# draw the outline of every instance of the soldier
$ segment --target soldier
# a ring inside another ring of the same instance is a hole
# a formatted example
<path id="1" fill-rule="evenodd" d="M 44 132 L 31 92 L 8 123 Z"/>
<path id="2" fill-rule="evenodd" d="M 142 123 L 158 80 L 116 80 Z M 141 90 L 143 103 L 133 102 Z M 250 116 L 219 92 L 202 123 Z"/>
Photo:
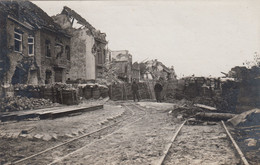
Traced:
<path id="1" fill-rule="evenodd" d="M 138 91 L 139 91 L 138 85 L 135 80 L 134 78 L 132 85 L 132 87 L 133 99 L 135 103 L 136 97 L 139 102 L 140 100 L 139 95 Z"/>

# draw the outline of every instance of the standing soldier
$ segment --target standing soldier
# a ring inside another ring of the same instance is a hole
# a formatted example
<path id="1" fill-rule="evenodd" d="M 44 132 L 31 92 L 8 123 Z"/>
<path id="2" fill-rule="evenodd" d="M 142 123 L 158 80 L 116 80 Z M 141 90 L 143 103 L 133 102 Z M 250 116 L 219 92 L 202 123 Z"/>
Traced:
<path id="1" fill-rule="evenodd" d="M 132 85 L 132 87 L 133 99 L 135 103 L 136 97 L 138 101 L 140 101 L 139 96 L 138 89 L 139 91 L 138 85 L 135 80 L 134 78 Z"/>
<path id="2" fill-rule="evenodd" d="M 157 102 L 161 102 L 161 92 L 163 89 L 162 85 L 158 82 L 160 81 L 157 81 L 154 87 L 155 94 Z"/>

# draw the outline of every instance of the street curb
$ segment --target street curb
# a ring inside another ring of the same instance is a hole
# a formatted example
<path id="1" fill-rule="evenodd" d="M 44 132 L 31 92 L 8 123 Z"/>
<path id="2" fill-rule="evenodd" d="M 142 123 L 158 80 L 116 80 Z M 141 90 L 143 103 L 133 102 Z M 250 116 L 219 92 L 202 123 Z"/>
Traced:
<path id="1" fill-rule="evenodd" d="M 25 120 L 31 118 L 38 118 L 42 120 L 47 119 L 53 119 L 67 116 L 73 114 L 78 114 L 82 113 L 96 110 L 101 109 L 103 109 L 103 105 L 95 105 L 97 106 L 92 106 L 76 108 L 69 109 L 65 110 L 63 109 L 46 111 L 44 112 L 39 112 L 27 114 L 7 115 L 0 116 L 0 118 L 1 122 L 12 121 L 14 120 L 19 121 Z"/>

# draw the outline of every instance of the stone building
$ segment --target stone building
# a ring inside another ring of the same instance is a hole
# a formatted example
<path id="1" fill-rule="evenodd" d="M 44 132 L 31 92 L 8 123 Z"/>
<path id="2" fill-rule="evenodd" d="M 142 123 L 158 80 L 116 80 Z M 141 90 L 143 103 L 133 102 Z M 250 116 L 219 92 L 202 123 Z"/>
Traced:
<path id="1" fill-rule="evenodd" d="M 160 80 L 158 79 L 165 80 L 176 80 L 177 78 L 173 67 L 169 68 L 167 67 L 161 62 L 156 59 L 154 60 L 150 60 L 140 64 L 140 69 L 141 79 L 144 80 Z"/>
<path id="2" fill-rule="evenodd" d="M 58 24 L 55 23 L 46 13 L 33 3 L 28 1 L 0 1 L 0 36 L 1 40 L 0 45 L 0 63 L 0 76 L 1 76 L 0 80 L 3 87 L 11 86 L 9 84 L 47 84 L 57 82 L 65 82 L 68 71 L 70 67 L 70 36 L 65 33 Z"/>
<path id="3" fill-rule="evenodd" d="M 120 50 L 116 51 L 111 51 L 111 61 L 113 64 L 113 68 L 115 68 L 119 79 L 120 79 L 126 82 L 131 82 L 132 80 L 132 56 L 129 52 L 128 50 Z"/>
<path id="4" fill-rule="evenodd" d="M 71 44 L 71 67 L 70 71 L 68 75 L 68 79 L 73 81 L 78 80 L 94 80 L 98 78 L 102 77 L 102 75 L 106 58 L 106 45 L 107 43 L 106 38 L 106 34 L 101 32 L 97 30 L 88 22 L 77 13 L 73 10 L 65 6 L 60 14 L 52 17 L 57 24 L 58 24 L 72 36 L 70 46 Z"/>

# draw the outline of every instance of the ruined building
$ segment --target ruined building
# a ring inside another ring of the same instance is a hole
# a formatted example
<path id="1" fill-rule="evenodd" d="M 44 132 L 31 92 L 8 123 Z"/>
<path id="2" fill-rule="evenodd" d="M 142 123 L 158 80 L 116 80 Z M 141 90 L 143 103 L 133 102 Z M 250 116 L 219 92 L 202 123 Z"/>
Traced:
<path id="1" fill-rule="evenodd" d="M 132 56 L 129 52 L 128 50 L 120 50 L 116 51 L 111 51 L 111 57 L 110 59 L 113 65 L 113 67 L 116 71 L 118 78 L 126 82 L 131 82 L 132 80 Z"/>
<path id="2" fill-rule="evenodd" d="M 101 32 L 97 30 L 88 22 L 77 13 L 69 8 L 65 6 L 60 14 L 53 16 L 54 21 L 57 23 L 72 36 L 70 46 L 71 44 L 71 67 L 70 71 L 68 75 L 68 80 L 94 80 L 97 78 L 102 77 L 103 70 L 106 57 L 106 45 L 107 43 L 106 38 L 106 34 Z"/>
<path id="3" fill-rule="evenodd" d="M 175 71 L 173 67 L 169 68 L 167 67 L 161 62 L 156 59 L 155 60 L 151 60 L 141 63 L 140 64 L 140 69 L 141 79 L 144 80 L 160 80 L 158 79 L 165 80 L 176 80 L 177 75 L 176 77 Z"/>
<path id="4" fill-rule="evenodd" d="M 37 6 L 31 2 L 27 1 L 0 1 L 0 36 L 1 40 L 0 45 L 0 79 L 2 87 L 7 87 L 11 84 L 47 84 L 57 82 L 65 82 L 68 71 L 70 67 L 70 36 L 65 33 L 58 24 L 54 23 L 53 19 Z"/>

